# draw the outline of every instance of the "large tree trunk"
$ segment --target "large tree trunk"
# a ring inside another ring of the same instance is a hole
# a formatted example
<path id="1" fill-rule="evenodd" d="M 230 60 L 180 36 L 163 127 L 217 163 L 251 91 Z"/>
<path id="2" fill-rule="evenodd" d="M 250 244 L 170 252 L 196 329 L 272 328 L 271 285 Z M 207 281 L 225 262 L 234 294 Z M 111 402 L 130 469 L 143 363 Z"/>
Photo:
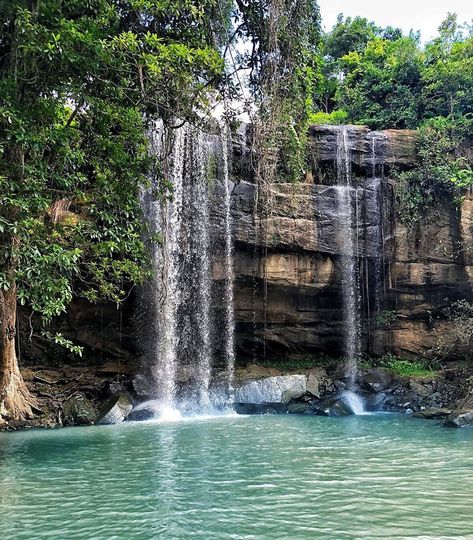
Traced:
<path id="1" fill-rule="evenodd" d="M 22 420 L 32 417 L 32 411 L 31 407 L 33 400 L 21 375 L 18 364 L 15 347 L 16 325 L 16 306 L 17 302 L 16 293 L 16 286 L 12 285 L 7 291 L 0 291 L 0 346 L 0 423 L 2 418 L 7 419 Z"/>

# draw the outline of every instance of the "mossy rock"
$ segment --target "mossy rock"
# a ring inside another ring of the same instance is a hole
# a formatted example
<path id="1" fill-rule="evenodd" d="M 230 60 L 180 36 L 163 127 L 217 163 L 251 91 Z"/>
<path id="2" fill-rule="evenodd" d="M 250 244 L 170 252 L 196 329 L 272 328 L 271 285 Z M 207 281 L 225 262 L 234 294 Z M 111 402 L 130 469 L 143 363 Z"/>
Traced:
<path id="1" fill-rule="evenodd" d="M 75 394 L 65 401 L 62 407 L 63 415 L 63 421 L 64 425 L 89 425 L 93 424 L 97 414 L 97 410 L 92 402 L 82 394 L 79 393 Z"/>

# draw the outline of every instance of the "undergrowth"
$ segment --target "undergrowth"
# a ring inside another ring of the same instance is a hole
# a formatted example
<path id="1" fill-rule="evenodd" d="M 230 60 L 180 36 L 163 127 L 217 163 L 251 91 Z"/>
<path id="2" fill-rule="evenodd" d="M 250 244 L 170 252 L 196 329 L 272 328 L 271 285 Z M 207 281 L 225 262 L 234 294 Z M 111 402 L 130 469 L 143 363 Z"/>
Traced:
<path id="1" fill-rule="evenodd" d="M 321 367 L 329 369 L 338 367 L 343 364 L 343 359 L 331 357 L 327 355 L 322 355 L 317 357 L 303 358 L 292 358 L 294 359 L 285 358 L 265 360 L 258 363 L 266 367 L 274 368 L 283 371 L 293 371 L 306 369 L 310 369 L 316 367 Z"/>
<path id="2" fill-rule="evenodd" d="M 397 375 L 407 377 L 423 377 L 432 375 L 437 369 L 433 362 L 422 359 L 414 360 L 398 357 L 390 353 L 388 353 L 379 359 L 378 362 L 379 367 L 387 368 Z"/>
<path id="3" fill-rule="evenodd" d="M 424 359 L 413 360 L 396 356 L 390 353 L 379 358 L 363 357 L 359 362 L 359 367 L 366 369 L 374 368 L 378 367 L 388 369 L 397 375 L 403 377 L 421 377 L 430 376 L 438 370 L 438 366 L 434 362 Z M 325 355 L 314 357 L 285 359 L 285 358 L 265 360 L 257 363 L 265 367 L 278 369 L 285 372 L 309 369 L 316 367 L 322 367 L 330 370 L 342 367 L 346 361 L 342 358 Z"/>

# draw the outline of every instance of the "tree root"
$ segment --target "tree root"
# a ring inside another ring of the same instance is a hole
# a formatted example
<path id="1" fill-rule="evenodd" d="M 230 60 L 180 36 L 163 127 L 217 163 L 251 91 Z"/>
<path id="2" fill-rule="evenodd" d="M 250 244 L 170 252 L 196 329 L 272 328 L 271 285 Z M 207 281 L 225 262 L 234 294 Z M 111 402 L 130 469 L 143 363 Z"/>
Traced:
<path id="1" fill-rule="evenodd" d="M 6 420 L 17 420 L 21 421 L 33 418 L 33 407 L 37 406 L 36 400 L 29 391 L 26 384 L 23 379 L 18 368 L 11 375 L 9 383 L 5 389 L 3 399 L 0 403 L 0 418 L 4 418 Z"/>

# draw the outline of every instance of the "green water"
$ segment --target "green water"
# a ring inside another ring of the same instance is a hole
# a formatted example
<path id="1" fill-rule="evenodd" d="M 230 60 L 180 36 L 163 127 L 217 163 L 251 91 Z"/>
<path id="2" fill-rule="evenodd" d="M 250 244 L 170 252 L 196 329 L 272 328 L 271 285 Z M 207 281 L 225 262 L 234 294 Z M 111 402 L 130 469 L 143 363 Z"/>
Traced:
<path id="1" fill-rule="evenodd" d="M 387 415 L 340 418 L 308 417 L 283 415 L 207 419 L 165 424 L 136 423 L 111 426 L 0 434 L 0 539 L 62 539 L 268 539 L 421 538 L 426 539 L 473 538 L 473 430 L 446 429 L 426 421 Z"/>

